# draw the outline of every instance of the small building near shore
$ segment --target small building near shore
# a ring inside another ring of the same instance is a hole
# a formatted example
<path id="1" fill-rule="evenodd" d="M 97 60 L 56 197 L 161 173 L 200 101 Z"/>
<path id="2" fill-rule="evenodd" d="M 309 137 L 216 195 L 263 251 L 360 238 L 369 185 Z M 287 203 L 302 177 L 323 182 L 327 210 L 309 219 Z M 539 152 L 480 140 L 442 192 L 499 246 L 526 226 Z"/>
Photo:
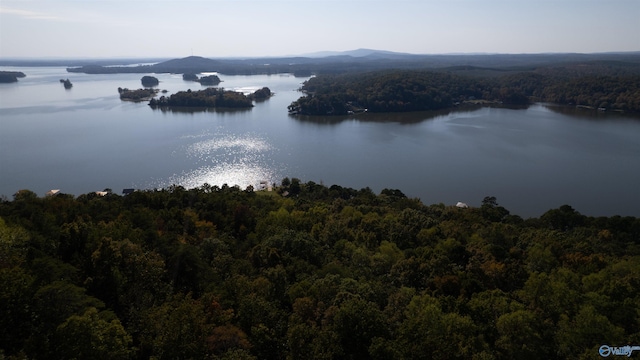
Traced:
<path id="1" fill-rule="evenodd" d="M 51 189 L 53 190 L 49 190 L 45 195 L 48 197 L 56 195 L 56 194 L 60 193 L 60 189 Z"/>

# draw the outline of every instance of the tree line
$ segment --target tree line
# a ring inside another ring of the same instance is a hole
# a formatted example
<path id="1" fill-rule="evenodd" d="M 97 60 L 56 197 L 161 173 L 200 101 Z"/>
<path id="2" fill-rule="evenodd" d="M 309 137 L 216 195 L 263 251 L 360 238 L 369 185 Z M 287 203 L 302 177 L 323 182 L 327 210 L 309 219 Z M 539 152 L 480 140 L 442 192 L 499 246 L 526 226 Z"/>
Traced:
<path id="1" fill-rule="evenodd" d="M 99 61 L 89 65 L 68 68 L 67 71 L 97 74 L 122 73 L 189 73 L 212 72 L 229 75 L 248 75 L 290 73 L 305 77 L 314 74 L 334 74 L 375 71 L 393 69 L 430 69 L 436 71 L 440 69 L 474 67 L 485 73 L 499 72 L 531 71 L 536 70 L 557 72 L 563 76 L 569 73 L 576 73 L 598 75 L 640 75 L 640 58 L 637 52 L 589 54 L 515 54 L 467 55 L 439 55 L 393 54 L 379 53 L 366 56 L 354 56 L 300 57 L 229 59 L 209 59 L 196 56 L 169 60 L 152 65 L 128 66 L 102 66 L 115 64 L 109 63 L 99 65 Z M 0 64 L 4 63 L 16 66 L 23 66 L 19 64 L 0 60 Z M 38 62 L 42 64 L 51 63 L 50 61 Z"/>
<path id="2" fill-rule="evenodd" d="M 479 76 L 459 75 L 460 69 L 454 71 L 394 70 L 352 74 L 330 75 L 319 75 L 306 81 L 300 89 L 306 94 L 288 106 L 291 114 L 318 115 L 344 115 L 364 109 L 371 112 L 398 112 L 432 110 L 451 108 L 470 100 L 480 100 L 509 105 L 526 105 L 532 102 L 550 102 L 563 105 L 582 106 L 619 111 L 640 112 L 640 75 L 592 75 L 579 72 L 574 74 L 569 72 L 561 76 L 556 72 L 545 68 L 535 71 L 507 72 L 498 76 Z"/>
<path id="3" fill-rule="evenodd" d="M 120 196 L 109 191 L 74 196 L 62 194 L 43 198 L 26 189 L 0 202 L 0 358 L 188 359 L 572 359 L 597 358 L 600 345 L 640 344 L 640 220 L 633 217 L 587 217 L 566 204 L 537 218 L 523 219 L 499 205 L 494 197 L 483 198 L 481 207 L 463 208 L 441 204 L 427 205 L 392 188 L 377 194 L 368 188 L 358 190 L 285 178 L 273 192 L 206 185 L 190 190 L 178 186 Z"/>

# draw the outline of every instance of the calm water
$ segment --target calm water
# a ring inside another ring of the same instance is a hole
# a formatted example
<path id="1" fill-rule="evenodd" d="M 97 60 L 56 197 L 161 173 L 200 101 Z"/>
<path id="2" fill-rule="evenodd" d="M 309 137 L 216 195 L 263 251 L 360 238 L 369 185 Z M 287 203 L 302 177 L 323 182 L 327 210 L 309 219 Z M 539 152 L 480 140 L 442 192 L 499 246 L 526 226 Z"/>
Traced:
<path id="1" fill-rule="evenodd" d="M 24 72 L 27 76 L 15 84 L 0 84 L 0 193 L 10 198 L 18 189 L 30 189 L 42 195 L 51 188 L 78 195 L 111 187 L 118 193 L 124 188 L 154 188 L 178 184 L 191 188 L 202 184 L 257 185 L 264 180 L 277 183 L 286 176 L 329 185 L 335 184 L 356 188 L 371 187 L 376 193 L 385 188 L 398 188 L 411 197 L 419 197 L 425 204 L 466 202 L 477 207 L 485 195 L 496 196 L 501 205 L 523 217 L 538 216 L 547 210 L 567 203 L 586 215 L 640 215 L 640 121 L 626 116 L 585 112 L 559 112 L 538 104 L 525 110 L 485 108 L 466 112 L 395 114 L 364 114 L 349 118 L 289 117 L 286 106 L 301 95 L 297 91 L 304 79 L 286 75 L 258 76 L 221 76 L 221 87 L 249 92 L 267 85 L 277 94 L 269 100 L 258 104 L 251 110 L 226 112 L 165 112 L 150 109 L 145 103 L 122 102 L 118 96 L 117 87 L 138 89 L 142 74 L 92 75 L 66 73 L 63 68 L 2 68 Z M 182 81 L 181 75 L 157 74 L 161 82 L 159 88 L 170 92 L 201 88 L 200 84 Z M 64 90 L 60 78 L 69 78 L 75 86 L 70 90 Z"/>

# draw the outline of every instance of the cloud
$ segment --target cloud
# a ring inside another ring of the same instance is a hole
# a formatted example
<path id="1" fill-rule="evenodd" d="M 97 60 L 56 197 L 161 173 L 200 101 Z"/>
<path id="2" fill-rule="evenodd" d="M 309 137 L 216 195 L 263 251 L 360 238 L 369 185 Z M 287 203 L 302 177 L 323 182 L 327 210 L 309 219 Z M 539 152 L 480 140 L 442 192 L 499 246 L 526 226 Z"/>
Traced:
<path id="1" fill-rule="evenodd" d="M 17 9 L 13 8 L 9 8 L 0 6 L 0 15 L 6 14 L 21 17 L 26 19 L 35 20 L 42 20 L 61 21 L 66 20 L 57 16 L 45 13 L 26 10 Z"/>

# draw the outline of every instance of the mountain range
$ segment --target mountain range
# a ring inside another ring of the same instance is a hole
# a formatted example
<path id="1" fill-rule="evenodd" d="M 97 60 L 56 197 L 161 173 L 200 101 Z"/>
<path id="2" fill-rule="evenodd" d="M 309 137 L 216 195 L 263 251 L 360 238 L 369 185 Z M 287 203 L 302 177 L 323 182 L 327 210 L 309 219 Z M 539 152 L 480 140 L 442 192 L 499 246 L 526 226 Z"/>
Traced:
<path id="1" fill-rule="evenodd" d="M 640 52 L 604 53 L 583 54 L 575 53 L 517 54 L 413 54 L 362 48 L 348 51 L 325 51 L 296 56 L 243 58 L 224 58 L 193 56 L 171 59 L 156 59 L 152 61 L 136 59 L 64 60 L 46 61 L 11 59 L 0 59 L 0 66 L 67 66 L 69 72 L 90 73 L 188 73 L 217 72 L 221 74 L 236 75 L 291 73 L 302 76 L 337 73 L 371 71 L 386 69 L 424 69 L 466 71 L 479 69 L 493 71 L 526 71 L 548 66 L 575 66 L 587 64 L 591 66 L 612 68 L 627 73 L 640 74 Z M 125 66 L 134 63 L 146 65 Z"/>

